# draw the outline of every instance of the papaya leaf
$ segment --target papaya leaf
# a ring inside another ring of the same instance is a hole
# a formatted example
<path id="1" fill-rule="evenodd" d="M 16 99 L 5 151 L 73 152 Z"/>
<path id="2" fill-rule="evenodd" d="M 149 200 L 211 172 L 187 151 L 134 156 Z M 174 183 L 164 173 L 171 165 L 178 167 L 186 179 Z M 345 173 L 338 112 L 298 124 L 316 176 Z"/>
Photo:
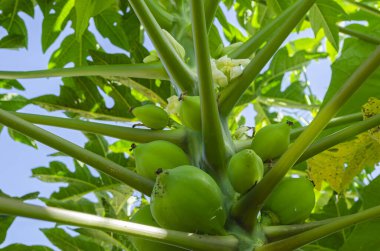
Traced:
<path id="1" fill-rule="evenodd" d="M 380 114 L 380 99 L 373 97 L 371 97 L 366 104 L 363 105 L 362 110 L 364 115 L 364 119 L 370 118 L 371 117 L 377 114 Z M 371 137 L 379 143 L 380 143 L 380 125 L 378 126 L 373 128 L 369 130 L 369 133 L 370 137 Z"/>
<path id="2" fill-rule="evenodd" d="M 50 241 L 54 245 L 61 250 L 70 251 L 83 251 L 87 250 L 96 251 L 102 251 L 105 249 L 101 245 L 97 244 L 96 241 L 90 239 L 85 236 L 79 235 L 74 237 L 70 235 L 61 228 L 52 228 L 50 229 L 40 229 L 43 233 Z"/>
<path id="3" fill-rule="evenodd" d="M 8 80 L 0 79 L 0 88 L 6 89 L 10 89 L 15 88 L 15 89 L 24 91 L 25 89 L 19 81 L 15 80 Z"/>
<path id="4" fill-rule="evenodd" d="M 332 189 L 338 193 L 344 192 L 351 183 L 354 177 L 358 175 L 364 168 L 372 167 L 380 161 L 380 144 L 369 136 L 367 132 L 358 135 L 352 140 L 337 145 L 307 160 L 309 177 L 314 183 L 317 190 L 321 189 L 322 182 L 325 181 L 330 185 Z"/>
<path id="5" fill-rule="evenodd" d="M 0 108 L 9 111 L 16 111 L 24 107 L 29 104 L 29 100 L 22 96 L 18 94 L 14 93 L 8 93 L 6 94 L 0 94 Z"/>
<path id="6" fill-rule="evenodd" d="M 317 0 L 313 7 L 310 10 L 310 19 L 311 25 L 315 35 L 317 36 L 318 32 L 322 29 L 324 30 L 324 33 L 328 40 L 334 47 L 338 52 L 339 48 L 339 30 L 336 24 L 342 16 L 346 16 L 344 9 L 340 5 L 333 1 L 327 0 Z"/>
<path id="7" fill-rule="evenodd" d="M 380 230 L 380 220 L 378 219 L 356 225 L 350 236 L 346 239 L 344 245 L 338 250 L 345 251 L 368 250 L 376 250 L 380 245 L 380 241 L 377 234 Z M 363 202 L 363 209 L 367 209 L 375 206 L 380 205 L 380 199 L 378 195 L 380 188 L 380 175 L 378 177 L 371 181 L 369 185 L 363 188 L 360 194 Z"/>
<path id="8" fill-rule="evenodd" d="M 0 248 L 0 251 L 52 251 L 54 250 L 50 248 L 45 246 L 38 245 L 34 245 L 30 246 L 22 244 L 16 243 L 17 244 L 12 244 L 7 246 L 3 248 Z"/>
<path id="9" fill-rule="evenodd" d="M 19 142 L 26 145 L 30 146 L 36 149 L 38 149 L 38 147 L 36 141 L 29 137 L 22 134 L 17 131 L 13 130 L 9 128 L 8 129 L 8 133 L 9 135 L 14 141 Z"/>

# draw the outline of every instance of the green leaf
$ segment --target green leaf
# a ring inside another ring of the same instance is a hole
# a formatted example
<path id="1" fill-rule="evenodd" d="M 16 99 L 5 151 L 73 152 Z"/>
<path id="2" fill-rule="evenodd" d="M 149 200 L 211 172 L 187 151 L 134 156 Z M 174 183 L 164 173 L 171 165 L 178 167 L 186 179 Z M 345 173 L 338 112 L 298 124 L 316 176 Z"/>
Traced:
<path id="1" fill-rule="evenodd" d="M 26 145 L 30 146 L 36 149 L 38 149 L 38 147 L 36 143 L 36 141 L 29 137 L 22 134 L 17 131 L 13 130 L 9 128 L 8 129 L 8 133 L 9 135 L 14 141 L 19 142 Z"/>
<path id="2" fill-rule="evenodd" d="M 350 77 L 357 67 L 359 67 L 371 54 L 375 50 L 376 46 L 356 39 L 345 39 L 345 40 L 341 55 L 334 63 L 332 66 L 332 76 L 331 81 L 323 102 L 322 106 L 326 104 L 338 90 L 342 87 L 346 80 Z M 380 82 L 378 81 L 380 78 L 380 69 L 377 69 L 350 98 L 341 108 L 337 116 L 358 112 L 361 110 L 362 105 L 366 103 L 369 97 L 380 97 Z"/>
<path id="3" fill-rule="evenodd" d="M 89 199 L 82 198 L 74 200 L 68 200 L 62 201 L 55 199 L 53 199 L 41 198 L 41 202 L 42 200 L 47 206 L 66 209 L 95 215 L 97 214 L 96 204 L 94 202 L 87 200 Z"/>
<path id="4" fill-rule="evenodd" d="M 86 65 L 86 59 L 88 55 L 88 50 L 95 50 L 98 46 L 95 38 L 93 34 L 88 31 L 85 31 L 80 41 L 77 40 L 75 35 L 73 33 L 65 38 L 58 49 L 54 51 L 50 59 L 48 67 L 51 68 L 57 68 L 61 67 L 62 68 L 68 64 L 73 62 L 77 66 Z"/>
<path id="5" fill-rule="evenodd" d="M 3 248 L 0 248 L 0 251 L 52 251 L 54 250 L 50 248 L 45 246 L 35 245 L 29 246 L 22 244 L 16 243 L 18 244 L 12 244 L 7 246 Z"/>
<path id="6" fill-rule="evenodd" d="M 310 13 L 309 15 L 312 28 L 316 37 L 320 29 L 324 29 L 324 33 L 328 40 L 334 47 L 338 52 L 339 48 L 339 32 L 338 28 L 336 24 L 341 16 L 346 15 L 343 9 L 336 2 L 328 0 L 317 0 L 313 7 L 310 9 Z"/>
<path id="7" fill-rule="evenodd" d="M 10 89 L 14 88 L 18 90 L 25 90 L 25 89 L 21 84 L 19 81 L 15 80 L 10 80 L 0 79 L 0 88 L 6 89 Z"/>
<path id="8" fill-rule="evenodd" d="M 96 251 L 104 251 L 104 249 L 94 241 L 89 238 L 80 235 L 74 237 L 65 232 L 63 229 L 57 228 L 53 228 L 49 229 L 41 229 L 41 230 L 44 234 L 51 242 L 54 245 L 61 250 L 70 251 L 89 251 L 87 250 Z"/>
<path id="9" fill-rule="evenodd" d="M 370 220 L 372 221 L 360 224 L 356 226 L 349 237 L 345 242 L 340 251 L 346 251 L 369 250 L 377 250 L 380 245 L 380 240 L 377 233 L 379 233 L 380 229 L 380 220 Z M 380 205 L 380 198 L 378 195 L 380 188 L 380 175 L 376 179 L 372 180 L 370 184 L 364 188 L 361 193 L 361 197 L 363 201 L 363 206 L 365 210 L 374 206 Z"/>
<path id="10" fill-rule="evenodd" d="M 2 38 L 0 41 L 0 48 L 15 49 L 24 47 L 26 43 L 25 38 L 23 35 L 12 34 Z"/>
<path id="11" fill-rule="evenodd" d="M 0 108 L 9 111 L 16 111 L 24 107 L 29 104 L 29 100 L 22 96 L 14 93 L 9 93 L 5 94 L 0 94 Z"/>

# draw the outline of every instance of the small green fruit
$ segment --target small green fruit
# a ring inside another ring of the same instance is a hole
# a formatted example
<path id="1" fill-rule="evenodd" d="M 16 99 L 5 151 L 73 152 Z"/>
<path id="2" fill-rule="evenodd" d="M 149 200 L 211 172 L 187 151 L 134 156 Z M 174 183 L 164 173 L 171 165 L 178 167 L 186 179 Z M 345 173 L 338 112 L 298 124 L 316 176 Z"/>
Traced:
<path id="1" fill-rule="evenodd" d="M 158 242 L 152 241 L 137 237 L 129 237 L 130 240 L 134 246 L 138 251 L 184 251 L 185 249 L 180 248 Z M 132 222 L 151 226 L 156 227 L 160 227 L 154 220 L 151 214 L 149 205 L 146 205 L 141 208 L 134 214 L 130 220 Z"/>
<path id="2" fill-rule="evenodd" d="M 137 107 L 132 110 L 132 114 L 140 121 L 146 126 L 152 129 L 160 130 L 167 126 L 169 122 L 169 117 L 165 110 L 161 108 L 151 104 L 147 104 L 139 107 Z"/>
<path id="3" fill-rule="evenodd" d="M 264 172 L 264 168 L 263 163 L 261 159 L 252 149 L 246 149 L 239 152 L 232 156 L 229 162 L 228 168 L 227 170 L 229 179 L 235 191 L 239 193 L 244 193 L 247 191 L 259 181 L 262 179 Z"/>
<path id="4" fill-rule="evenodd" d="M 190 164 L 189 158 L 186 154 L 181 148 L 174 144 L 167 141 L 159 140 L 143 144 L 139 144 L 134 150 L 135 159 L 136 167 L 136 172 L 141 175 L 154 181 L 156 178 L 156 171 L 160 168 L 164 170 L 167 169 L 173 168 L 178 166 Z"/>
<path id="5" fill-rule="evenodd" d="M 154 218 L 159 225 L 165 228 L 182 231 L 209 234 L 225 234 L 224 226 L 226 219 L 226 213 L 223 204 L 223 196 L 217 184 L 210 175 L 195 166 L 186 165 L 167 170 L 159 174 L 156 180 L 151 197 L 151 211 Z"/>
<path id="6" fill-rule="evenodd" d="M 266 201 L 262 212 L 269 211 L 268 214 L 273 216 L 278 220 L 280 224 L 291 224 L 300 223 L 307 219 L 314 208 L 315 202 L 314 186 L 308 179 L 304 178 L 284 178 L 275 188 Z"/>
<path id="7" fill-rule="evenodd" d="M 255 153 L 259 155 L 263 161 L 270 160 L 274 159 L 281 156 L 288 148 L 290 141 L 290 126 L 286 123 L 279 123 L 277 124 L 272 124 L 265 127 L 259 130 L 255 135 L 253 139 L 251 144 L 251 148 L 255 151 Z"/>
<path id="8" fill-rule="evenodd" d="M 179 115 L 181 120 L 183 124 L 184 125 L 192 129 L 197 131 L 201 131 L 202 127 L 201 120 L 200 96 L 183 96 L 181 102 L 181 104 L 179 110 Z"/>

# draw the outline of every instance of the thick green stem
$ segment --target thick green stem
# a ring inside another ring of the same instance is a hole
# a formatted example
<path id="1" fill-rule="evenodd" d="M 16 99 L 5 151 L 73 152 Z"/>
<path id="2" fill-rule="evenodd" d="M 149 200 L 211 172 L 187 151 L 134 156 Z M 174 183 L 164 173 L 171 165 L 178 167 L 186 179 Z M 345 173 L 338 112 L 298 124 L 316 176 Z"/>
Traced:
<path id="1" fill-rule="evenodd" d="M 166 72 L 161 63 L 151 63 L 149 64 L 137 64 L 115 65 L 97 65 L 85 66 L 70 68 L 57 68 L 44 70 L 26 71 L 0 71 L 0 79 L 14 79 L 37 78 L 60 77 L 68 77 L 91 76 L 100 76 L 107 77 L 116 76 L 136 78 L 155 79 L 168 80 L 169 78 Z"/>
<path id="2" fill-rule="evenodd" d="M 294 250 L 307 244 L 346 228 L 356 224 L 380 217 L 380 206 L 377 206 L 358 213 L 346 216 L 336 218 L 331 222 L 326 224 L 304 232 L 285 239 L 267 244 L 255 249 L 255 251 L 289 251 Z"/>
<path id="3" fill-rule="evenodd" d="M 293 166 L 324 128 L 332 117 L 337 113 L 342 106 L 377 68 L 380 64 L 380 46 L 374 51 L 374 52 L 350 77 L 342 87 L 322 109 L 307 128 L 281 157 L 275 165 L 264 177 L 258 184 L 239 200 L 233 210 L 234 217 L 248 230 L 252 229 L 256 223 L 256 218 L 266 199 L 278 183 L 286 174 L 289 169 Z"/>
<path id="4" fill-rule="evenodd" d="M 226 165 L 225 156 L 226 149 L 225 148 L 221 122 L 219 115 L 214 89 L 209 53 L 208 39 L 205 20 L 203 1 L 195 0 L 191 0 L 191 15 L 196 58 L 197 68 L 199 80 L 199 86 L 201 109 L 202 131 L 204 153 L 207 164 L 216 170 L 224 170 Z"/>
<path id="5" fill-rule="evenodd" d="M 355 37 L 367 42 L 378 45 L 379 43 L 380 45 L 380 39 L 377 37 L 376 37 L 362 33 L 363 32 L 354 31 L 356 30 L 349 29 L 345 27 L 338 26 L 339 31 L 342 33 Z"/>
<path id="6" fill-rule="evenodd" d="M 149 36 L 161 60 L 171 79 L 177 87 L 179 87 L 182 91 L 186 91 L 189 93 L 193 93 L 196 89 L 196 78 L 194 74 L 180 57 L 171 45 L 167 38 L 165 36 L 156 20 L 144 1 L 140 0 L 129 0 L 131 5 L 139 19 Z"/>
<path id="7" fill-rule="evenodd" d="M 220 1 L 218 0 L 206 0 L 208 1 L 204 1 L 205 7 L 204 7 L 206 15 L 205 14 L 206 22 L 206 27 L 207 31 L 211 28 L 215 15 L 216 12 Z"/>
<path id="8" fill-rule="evenodd" d="M 342 125 L 363 120 L 363 116 L 361 112 L 357 112 L 359 113 L 355 113 L 343 116 L 338 117 L 331 119 L 327 125 L 326 125 L 325 129 L 334 127 Z M 307 126 L 303 127 L 302 127 L 291 130 L 291 136 L 290 134 L 291 139 L 294 139 L 298 137 L 307 127 Z"/>
<path id="9" fill-rule="evenodd" d="M 136 173 L 97 154 L 82 148 L 64 139 L 38 127 L 4 110 L 0 109 L 0 123 L 23 134 L 39 141 L 72 157 L 77 159 L 118 180 L 145 194 L 150 195 L 152 191 L 154 183 L 150 180 L 137 174 Z"/>
<path id="10" fill-rule="evenodd" d="M 229 55 L 230 58 L 248 58 L 261 47 L 263 43 L 269 39 L 270 37 L 277 36 L 277 32 L 276 31 L 280 25 L 287 21 L 289 17 L 299 6 L 302 2 L 300 1 L 288 8 L 269 24 L 265 26 L 261 29 L 253 36 L 236 49 L 232 51 Z"/>
<path id="11" fill-rule="evenodd" d="M 52 126 L 71 129 L 94 133 L 112 137 L 126 140 L 138 143 L 144 143 L 149 142 L 155 140 L 163 140 L 171 142 L 183 147 L 184 141 L 185 141 L 186 133 L 184 129 L 166 130 L 155 130 L 131 128 L 106 124 L 84 121 L 76 119 L 71 119 L 40 115 L 20 113 L 12 113 L 15 115 L 23 119 L 32 123 L 37 124 Z"/>
<path id="12" fill-rule="evenodd" d="M 333 146 L 345 141 L 351 138 L 356 135 L 366 131 L 376 126 L 380 125 L 380 113 L 370 118 L 354 124 L 341 130 L 336 132 L 321 139 L 312 144 L 299 159 L 296 163 L 299 163 L 308 159 L 313 156 L 317 155 L 319 153 L 332 147 Z"/>
<path id="13" fill-rule="evenodd" d="M 336 218 L 332 218 L 324 220 L 312 222 L 304 224 L 287 225 L 269 226 L 263 226 L 263 232 L 270 242 L 292 236 L 306 231 L 326 224 L 334 221 L 340 217 Z"/>
<path id="14" fill-rule="evenodd" d="M 291 32 L 304 16 L 314 3 L 317 0 L 300 0 L 296 3 L 298 7 L 288 16 L 287 20 L 278 27 L 276 31 L 276 35 L 270 38 L 264 48 L 257 53 L 257 54 L 246 67 L 241 75 L 233 80 L 231 82 L 221 93 L 219 99 L 220 111 L 223 116 L 227 116 L 229 114 L 245 91 L 251 84 L 257 76 Z"/>
<path id="15" fill-rule="evenodd" d="M 76 226 L 120 233 L 143 238 L 145 239 L 158 241 L 194 250 L 231 251 L 237 250 L 238 244 L 238 240 L 232 236 L 218 236 L 200 235 L 196 234 L 164 229 L 135 223 L 108 218 L 101 217 L 89 214 L 51 207 L 45 207 L 28 204 L 15 199 L 0 197 L 0 213 L 37 219 Z"/>

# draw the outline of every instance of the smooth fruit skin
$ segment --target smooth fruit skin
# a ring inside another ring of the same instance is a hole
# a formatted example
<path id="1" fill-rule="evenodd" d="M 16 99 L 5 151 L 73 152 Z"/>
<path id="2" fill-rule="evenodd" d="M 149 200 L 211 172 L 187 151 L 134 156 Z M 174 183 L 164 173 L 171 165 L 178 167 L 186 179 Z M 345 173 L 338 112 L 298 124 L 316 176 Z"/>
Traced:
<path id="1" fill-rule="evenodd" d="M 308 179 L 304 178 L 292 178 L 288 177 L 283 179 L 275 188 L 266 201 L 263 208 L 263 212 L 268 211 L 274 214 L 278 220 L 280 224 L 291 224 L 300 223 L 307 219 L 314 208 L 315 202 L 314 186 Z"/>
<path id="2" fill-rule="evenodd" d="M 251 144 L 251 148 L 255 151 L 255 153 L 259 155 L 263 161 L 271 160 L 280 157 L 287 149 L 290 143 L 290 126 L 284 122 L 285 123 L 272 124 L 265 127 L 259 130 L 255 135 L 253 139 Z"/>
<path id="3" fill-rule="evenodd" d="M 179 114 L 181 121 L 185 126 L 197 131 L 201 131 L 202 127 L 201 120 L 200 96 L 183 96 L 181 102 L 181 104 L 179 110 Z"/>
<path id="4" fill-rule="evenodd" d="M 130 240 L 134 246 L 138 251 L 184 251 L 185 249 L 180 248 L 158 242 L 152 241 L 137 237 L 129 237 Z M 130 220 L 131 222 L 138 223 L 155 227 L 159 227 L 159 226 L 154 220 L 151 214 L 150 207 L 151 206 L 147 205 L 141 208 L 134 214 Z"/>
<path id="5" fill-rule="evenodd" d="M 166 170 L 159 174 L 156 180 L 151 197 L 151 211 L 154 218 L 159 225 L 165 228 L 188 232 L 210 234 L 225 234 L 224 226 L 226 219 L 226 213 L 223 204 L 223 196 L 217 184 L 211 176 L 197 167 L 188 165 L 184 165 L 172 169 Z"/>
<path id="6" fill-rule="evenodd" d="M 245 149 L 237 153 L 232 156 L 229 162 L 227 171 L 230 182 L 236 192 L 240 193 L 244 193 L 247 191 L 259 181 L 262 179 L 264 172 L 264 167 L 263 163 L 261 159 L 253 150 L 249 149 Z"/>
<path id="7" fill-rule="evenodd" d="M 136 167 L 136 172 L 141 175 L 154 181 L 156 178 L 156 171 L 160 168 L 164 170 L 167 169 L 173 168 L 178 166 L 190 164 L 189 158 L 186 154 L 181 148 L 174 144 L 170 142 L 161 140 L 158 140 L 143 144 L 139 144 L 134 150 L 135 161 Z"/>
<path id="8" fill-rule="evenodd" d="M 132 114 L 140 121 L 146 126 L 152 129 L 160 130 L 167 126 L 169 122 L 169 117 L 165 110 L 161 108 L 151 104 L 147 104 L 139 107 L 137 107 L 132 110 Z"/>

